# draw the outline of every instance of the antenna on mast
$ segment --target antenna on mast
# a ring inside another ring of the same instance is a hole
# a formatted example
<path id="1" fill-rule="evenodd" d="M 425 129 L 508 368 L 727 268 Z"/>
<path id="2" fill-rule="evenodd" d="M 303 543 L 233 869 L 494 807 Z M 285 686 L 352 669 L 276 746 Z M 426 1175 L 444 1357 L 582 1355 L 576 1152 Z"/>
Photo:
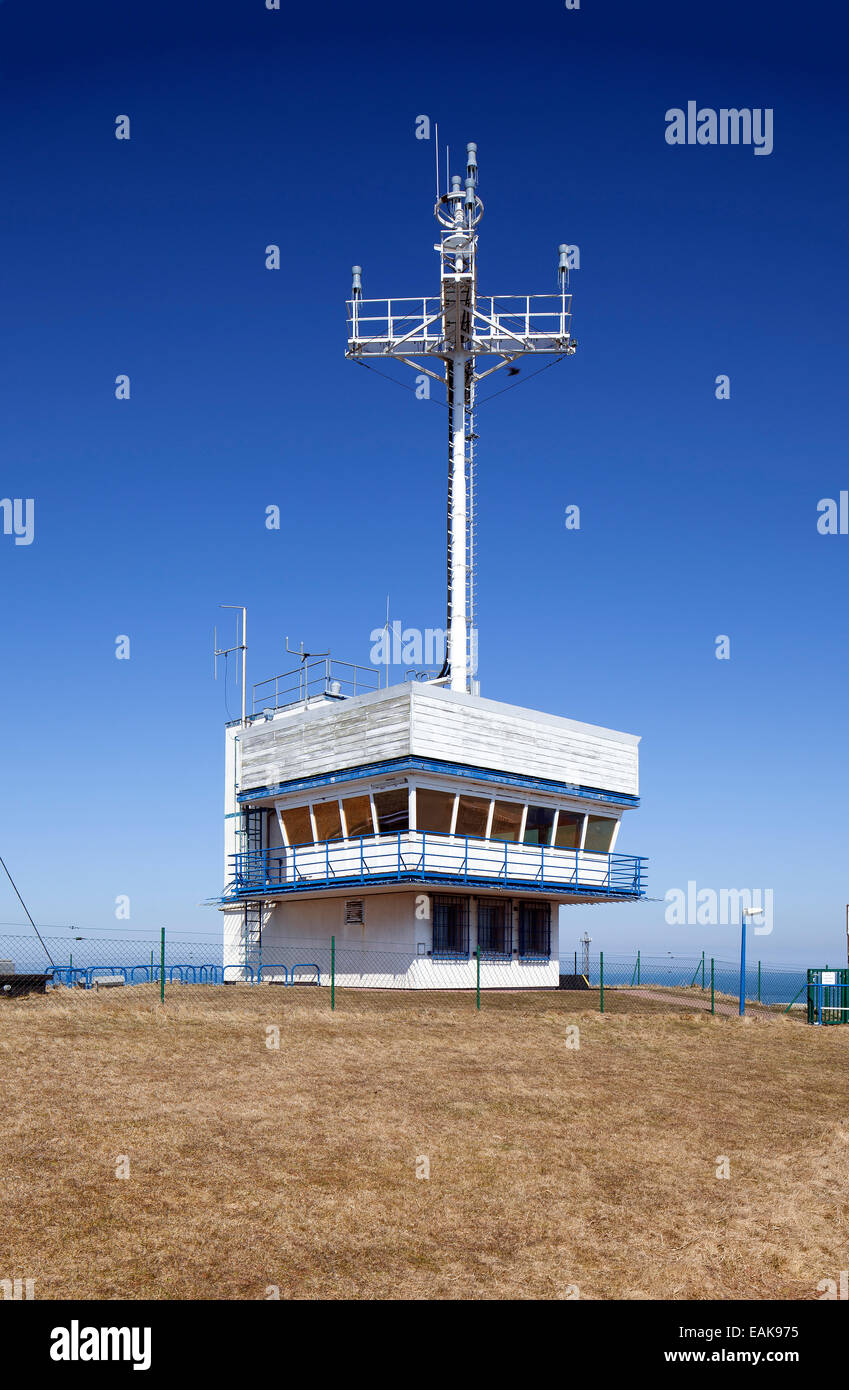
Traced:
<path id="1" fill-rule="evenodd" d="M 241 651 L 241 721 L 244 728 L 247 724 L 246 709 L 246 607 L 238 605 L 226 604 L 219 604 L 219 608 L 233 609 L 242 613 L 241 629 L 241 640 L 235 646 L 225 649 L 217 649 L 217 625 L 214 629 L 214 679 L 217 679 L 217 662 L 219 657 L 225 657 L 235 651 Z M 237 625 L 237 636 L 240 634 Z"/>
<path id="2" fill-rule="evenodd" d="M 476 467 L 475 392 L 479 382 L 505 366 L 514 375 L 516 360 L 528 354 L 548 354 L 557 359 L 574 354 L 577 345 L 571 335 L 571 295 L 567 293 L 569 247 L 559 246 L 559 293 L 538 295 L 480 296 L 477 287 L 478 225 L 485 209 L 477 192 L 478 174 L 477 144 L 470 142 L 466 148 L 465 177 L 450 174 L 450 151 L 446 145 L 446 193 L 439 194 L 439 149 L 436 145 L 437 197 L 434 214 L 439 225 L 440 291 L 437 298 L 363 300 L 361 267 L 355 267 L 348 311 L 349 326 L 347 356 L 368 366 L 370 358 L 393 358 L 445 385 L 449 416 L 447 526 L 447 657 L 437 682 L 450 681 L 450 689 L 477 694 Z M 478 359 L 496 359 L 481 370 Z"/>

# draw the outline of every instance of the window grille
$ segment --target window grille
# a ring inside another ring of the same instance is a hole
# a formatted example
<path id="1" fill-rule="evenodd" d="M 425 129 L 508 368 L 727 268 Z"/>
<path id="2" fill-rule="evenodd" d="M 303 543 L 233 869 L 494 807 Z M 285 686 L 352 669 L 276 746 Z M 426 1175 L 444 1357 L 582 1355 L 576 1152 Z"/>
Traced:
<path id="1" fill-rule="evenodd" d="M 512 901 L 481 899 L 478 904 L 478 946 L 483 960 L 508 960 L 512 958 L 513 944 L 513 914 Z"/>
<path id="2" fill-rule="evenodd" d="M 551 910 L 549 902 L 539 903 L 524 901 L 519 903 L 519 957 L 526 960 L 549 960 L 551 929 L 550 924 Z"/>
<path id="3" fill-rule="evenodd" d="M 433 959 L 460 960 L 469 959 L 469 898 L 464 896 L 435 895 L 432 901 L 433 921 Z"/>

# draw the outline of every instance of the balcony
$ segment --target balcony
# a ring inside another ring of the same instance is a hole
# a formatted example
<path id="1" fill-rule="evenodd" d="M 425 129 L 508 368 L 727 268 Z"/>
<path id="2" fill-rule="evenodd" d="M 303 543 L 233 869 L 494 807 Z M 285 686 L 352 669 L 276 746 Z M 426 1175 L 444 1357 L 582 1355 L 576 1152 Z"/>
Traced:
<path id="1" fill-rule="evenodd" d="M 268 896 L 396 882 L 457 884 L 605 900 L 632 900 L 644 896 L 646 877 L 644 857 L 496 841 L 412 830 L 375 837 L 248 851 L 231 856 L 233 873 L 223 900 L 234 901 L 253 896 Z"/>
<path id="2" fill-rule="evenodd" d="M 571 295 L 564 292 L 537 295 L 477 296 L 468 329 L 467 344 L 479 353 L 511 356 L 535 351 L 574 354 L 575 344 L 571 337 Z M 444 355 L 450 348 L 450 313 L 445 310 L 439 297 L 354 300 L 348 302 L 348 355 L 352 357 Z"/>

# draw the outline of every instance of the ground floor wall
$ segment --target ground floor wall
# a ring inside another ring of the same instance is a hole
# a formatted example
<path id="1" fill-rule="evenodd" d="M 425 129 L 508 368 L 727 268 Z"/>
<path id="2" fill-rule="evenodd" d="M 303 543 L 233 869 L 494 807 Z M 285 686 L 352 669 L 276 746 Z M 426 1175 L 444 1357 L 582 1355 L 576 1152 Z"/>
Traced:
<path id="1" fill-rule="evenodd" d="M 253 976 L 268 981 L 319 976 L 322 986 L 330 982 L 332 937 L 334 942 L 336 984 L 344 986 L 420 989 L 475 989 L 478 967 L 475 954 L 478 944 L 479 896 L 461 895 L 468 899 L 468 959 L 443 959 L 434 954 L 433 893 L 409 891 L 364 894 L 360 897 L 320 896 L 267 903 L 262 907 L 262 928 L 258 951 L 250 940 L 246 945 L 243 907 L 224 912 L 224 964 L 231 979 Z M 550 952 L 548 958 L 523 958 L 514 944 L 509 957 L 480 961 L 481 989 L 554 988 L 559 984 L 558 903 L 550 900 Z"/>

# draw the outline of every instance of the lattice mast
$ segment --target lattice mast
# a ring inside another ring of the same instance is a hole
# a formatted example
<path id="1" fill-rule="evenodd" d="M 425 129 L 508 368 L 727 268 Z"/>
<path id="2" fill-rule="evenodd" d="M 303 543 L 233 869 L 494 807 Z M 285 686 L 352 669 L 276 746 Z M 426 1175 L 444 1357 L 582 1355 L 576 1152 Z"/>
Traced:
<path id="1" fill-rule="evenodd" d="M 559 246 L 559 293 L 530 296 L 479 296 L 477 285 L 477 230 L 484 208 L 477 191 L 477 145 L 468 143 L 465 181 L 458 175 L 452 176 L 450 190 L 439 196 L 433 211 L 441 229 L 435 248 L 440 257 L 440 296 L 431 298 L 367 300 L 362 297 L 362 267 L 353 266 L 352 298 L 348 303 L 348 357 L 360 361 L 392 358 L 445 385 L 448 410 L 447 659 L 441 677 L 452 689 L 477 693 L 477 639 L 475 397 L 478 382 L 529 354 L 572 355 L 577 347 L 570 334 L 571 298 L 568 289 L 568 245 Z M 481 357 L 498 359 L 480 371 L 477 365 Z M 433 359 L 441 359 L 442 369 L 434 369 Z"/>

